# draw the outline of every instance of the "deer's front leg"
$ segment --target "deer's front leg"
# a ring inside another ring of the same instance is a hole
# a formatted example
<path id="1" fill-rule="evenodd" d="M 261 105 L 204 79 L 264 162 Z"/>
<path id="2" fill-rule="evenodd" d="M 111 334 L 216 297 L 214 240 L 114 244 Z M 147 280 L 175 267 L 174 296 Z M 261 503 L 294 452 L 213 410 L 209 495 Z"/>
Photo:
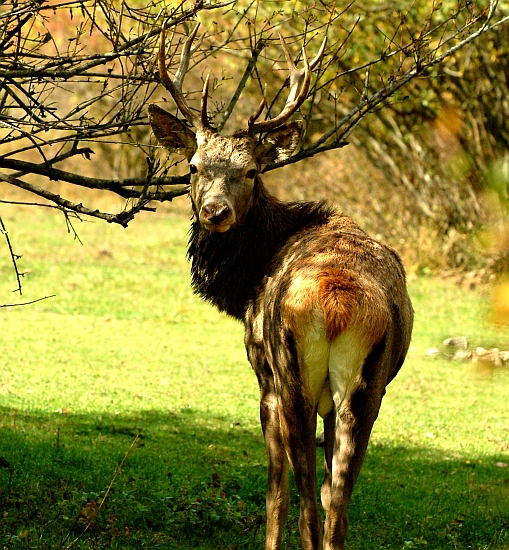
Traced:
<path id="1" fill-rule="evenodd" d="M 267 516 L 266 533 L 266 550 L 279 550 L 281 546 L 281 540 L 285 522 L 288 513 L 290 501 L 289 470 L 289 464 L 282 437 L 280 426 L 280 419 L 277 399 L 273 390 L 273 380 L 271 377 L 262 382 L 260 386 L 261 393 L 260 416 L 266 447 L 268 463 L 268 484 L 266 498 L 266 512 Z"/>

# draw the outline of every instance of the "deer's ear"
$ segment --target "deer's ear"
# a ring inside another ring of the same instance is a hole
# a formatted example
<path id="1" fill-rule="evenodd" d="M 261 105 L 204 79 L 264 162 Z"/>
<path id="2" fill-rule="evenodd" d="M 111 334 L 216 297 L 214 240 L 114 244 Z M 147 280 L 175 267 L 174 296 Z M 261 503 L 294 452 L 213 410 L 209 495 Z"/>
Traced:
<path id="1" fill-rule="evenodd" d="M 255 149 L 255 156 L 260 165 L 276 163 L 282 162 L 290 158 L 297 147 L 301 136 L 303 126 L 302 121 L 294 121 L 271 131 Z"/>
<path id="2" fill-rule="evenodd" d="M 149 107 L 149 117 L 152 130 L 158 141 L 169 150 L 184 155 L 189 161 L 195 153 L 197 146 L 195 133 L 176 117 L 156 105 L 152 104 Z"/>

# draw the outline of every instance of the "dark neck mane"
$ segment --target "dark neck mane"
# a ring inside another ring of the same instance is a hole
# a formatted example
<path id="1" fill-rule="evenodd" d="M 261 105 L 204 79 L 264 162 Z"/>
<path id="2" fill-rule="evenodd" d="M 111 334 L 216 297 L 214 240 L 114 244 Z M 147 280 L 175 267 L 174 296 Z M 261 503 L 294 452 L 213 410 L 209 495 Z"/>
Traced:
<path id="1" fill-rule="evenodd" d="M 290 237 L 305 227 L 325 223 L 332 212 L 321 203 L 312 202 L 284 203 L 274 198 L 267 192 L 260 179 L 257 179 L 254 192 L 253 204 L 246 218 L 224 233 L 212 233 L 205 229 L 195 220 L 191 226 L 188 253 L 191 264 L 192 285 L 194 292 L 223 311 L 239 319 L 243 319 L 244 313 L 250 300 L 256 296 L 257 289 L 271 269 L 276 255 Z"/>

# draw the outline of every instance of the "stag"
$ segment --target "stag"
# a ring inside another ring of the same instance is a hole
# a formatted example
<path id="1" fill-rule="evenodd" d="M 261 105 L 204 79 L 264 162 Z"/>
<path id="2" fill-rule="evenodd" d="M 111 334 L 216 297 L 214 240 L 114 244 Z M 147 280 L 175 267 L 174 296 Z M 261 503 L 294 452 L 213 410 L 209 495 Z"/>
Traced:
<path id="1" fill-rule="evenodd" d="M 281 202 L 267 191 L 260 176 L 265 164 L 282 162 L 293 154 L 300 140 L 302 122 L 289 120 L 309 94 L 311 73 L 325 51 L 325 40 L 316 58 L 309 62 L 303 49 L 303 68 L 297 69 L 283 37 L 279 37 L 290 71 L 289 96 L 281 113 L 270 120 L 258 120 L 265 106 L 264 100 L 245 126 L 230 136 L 220 135 L 210 122 L 207 112 L 209 80 L 204 83 L 199 114 L 190 107 L 181 89 L 197 28 L 183 46 L 180 65 L 173 81 L 167 73 L 165 58 L 164 27 L 161 35 L 158 62 L 161 80 L 189 124 L 153 104 L 148 107 L 153 134 L 167 150 L 187 156 L 191 177 L 190 198 L 194 215 L 188 248 L 193 289 L 202 298 L 244 323 L 246 353 L 257 377 L 260 390 L 260 416 L 268 460 L 268 486 L 266 496 L 266 550 L 279 550 L 290 501 L 289 472 L 292 468 L 300 500 L 299 527 L 304 550 L 344 550 L 348 525 L 347 507 L 365 455 L 372 427 L 377 417 L 386 385 L 394 378 L 405 359 L 411 336 L 414 312 L 407 293 L 404 268 L 396 251 L 370 237 L 348 216 L 321 202 Z M 318 415 L 323 419 L 325 470 L 320 499 L 326 516 L 323 528 L 316 493 L 316 432 Z"/>

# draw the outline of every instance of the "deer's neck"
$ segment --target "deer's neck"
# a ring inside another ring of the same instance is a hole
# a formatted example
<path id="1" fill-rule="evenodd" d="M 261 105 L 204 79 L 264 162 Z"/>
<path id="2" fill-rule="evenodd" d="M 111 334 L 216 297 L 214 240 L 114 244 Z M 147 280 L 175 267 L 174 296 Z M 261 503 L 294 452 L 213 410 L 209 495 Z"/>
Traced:
<path id="1" fill-rule="evenodd" d="M 331 211 L 321 203 L 312 202 L 292 203 L 284 203 L 271 196 L 259 178 L 256 183 L 253 204 L 245 220 L 236 224 L 225 233 L 212 233 L 205 229 L 195 220 L 191 227 L 188 254 L 191 264 L 192 287 L 195 293 L 230 315 L 242 320 L 250 300 L 254 299 L 265 276 L 270 274 L 277 262 L 278 254 L 289 238 L 305 227 L 326 223 Z"/>

